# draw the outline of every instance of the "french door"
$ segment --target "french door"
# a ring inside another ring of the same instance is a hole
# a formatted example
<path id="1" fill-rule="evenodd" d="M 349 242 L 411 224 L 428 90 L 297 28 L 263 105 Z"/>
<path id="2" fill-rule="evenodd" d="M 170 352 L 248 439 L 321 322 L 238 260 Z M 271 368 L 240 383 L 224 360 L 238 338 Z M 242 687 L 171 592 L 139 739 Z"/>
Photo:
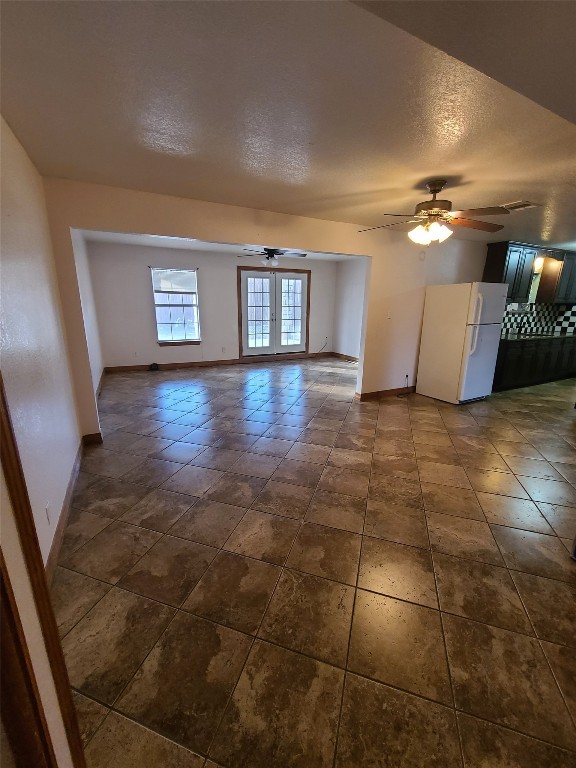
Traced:
<path id="1" fill-rule="evenodd" d="M 241 331 L 243 356 L 285 353 L 307 351 L 307 341 L 308 272 L 299 272 L 240 269 L 241 287 Z"/>

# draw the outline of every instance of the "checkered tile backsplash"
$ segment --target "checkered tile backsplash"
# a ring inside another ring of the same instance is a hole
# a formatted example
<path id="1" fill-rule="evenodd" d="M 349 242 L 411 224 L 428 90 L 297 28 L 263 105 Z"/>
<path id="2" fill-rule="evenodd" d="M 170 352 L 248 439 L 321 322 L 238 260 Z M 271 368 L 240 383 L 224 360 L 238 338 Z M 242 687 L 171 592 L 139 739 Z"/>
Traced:
<path id="1" fill-rule="evenodd" d="M 502 326 L 503 331 L 515 331 L 521 326 L 523 332 L 574 334 L 576 330 L 576 306 L 572 306 L 549 304 L 512 304 L 507 305 Z"/>

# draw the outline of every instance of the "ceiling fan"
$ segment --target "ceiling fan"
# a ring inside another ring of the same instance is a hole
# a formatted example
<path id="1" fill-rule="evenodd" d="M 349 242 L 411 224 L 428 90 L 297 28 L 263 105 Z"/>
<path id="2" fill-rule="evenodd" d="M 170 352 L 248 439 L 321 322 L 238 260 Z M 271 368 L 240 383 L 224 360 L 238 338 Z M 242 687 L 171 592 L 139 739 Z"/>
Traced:
<path id="1" fill-rule="evenodd" d="M 262 247 L 262 250 L 247 248 L 242 249 L 248 253 L 244 254 L 238 254 L 238 258 L 251 255 L 260 255 L 265 257 L 261 263 L 265 266 L 278 266 L 278 256 L 305 257 L 308 255 L 302 252 L 273 248 Z"/>
<path id="2" fill-rule="evenodd" d="M 388 228 L 404 224 L 415 223 L 419 225 L 408 233 L 408 237 L 414 242 L 421 245 L 428 245 L 433 241 L 442 242 L 453 234 L 451 229 L 446 225 L 463 227 L 492 233 L 503 229 L 503 225 L 494 224 L 487 222 L 474 220 L 478 216 L 484 216 L 505 215 L 511 213 L 506 207 L 498 206 L 452 211 L 452 201 L 436 199 L 447 183 L 445 179 L 433 179 L 426 183 L 426 187 L 432 195 L 432 199 L 421 202 L 416 205 L 414 214 L 383 214 L 389 216 L 399 217 L 406 220 L 369 228 L 359 231 L 364 232 L 382 228 Z"/>

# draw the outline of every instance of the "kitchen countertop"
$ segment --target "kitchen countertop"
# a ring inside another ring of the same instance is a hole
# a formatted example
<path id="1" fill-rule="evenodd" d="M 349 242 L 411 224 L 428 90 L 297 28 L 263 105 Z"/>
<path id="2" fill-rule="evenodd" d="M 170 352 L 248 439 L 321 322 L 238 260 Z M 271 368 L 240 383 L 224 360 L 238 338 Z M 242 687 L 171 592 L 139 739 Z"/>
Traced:
<path id="1" fill-rule="evenodd" d="M 512 341 L 535 340 L 541 339 L 564 338 L 574 338 L 574 334 L 566 333 L 514 333 L 501 334 L 501 341 Z"/>

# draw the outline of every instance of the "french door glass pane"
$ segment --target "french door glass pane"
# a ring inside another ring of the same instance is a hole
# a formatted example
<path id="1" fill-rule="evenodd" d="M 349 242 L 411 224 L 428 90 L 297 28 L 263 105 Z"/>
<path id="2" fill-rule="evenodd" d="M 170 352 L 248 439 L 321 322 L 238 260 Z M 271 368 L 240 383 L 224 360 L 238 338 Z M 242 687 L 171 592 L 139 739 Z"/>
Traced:
<path id="1" fill-rule="evenodd" d="M 270 278 L 260 278 L 248 277 L 247 282 L 248 335 L 248 348 L 254 348 L 263 347 L 268 348 L 270 345 L 270 308 L 269 304 L 270 284 Z"/>
<path id="2" fill-rule="evenodd" d="M 281 311 L 281 345 L 284 346 L 301 344 L 302 332 L 302 281 L 299 279 L 287 278 L 282 278 L 281 285 L 282 306 Z"/>

